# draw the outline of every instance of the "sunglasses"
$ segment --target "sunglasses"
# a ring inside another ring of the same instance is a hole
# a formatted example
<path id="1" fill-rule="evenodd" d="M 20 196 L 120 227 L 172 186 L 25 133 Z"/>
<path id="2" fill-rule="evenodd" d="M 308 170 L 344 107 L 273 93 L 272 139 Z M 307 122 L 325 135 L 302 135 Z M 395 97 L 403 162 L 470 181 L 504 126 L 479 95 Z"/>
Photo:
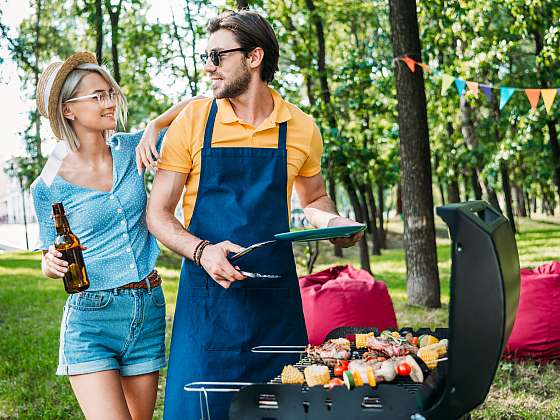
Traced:
<path id="1" fill-rule="evenodd" d="M 243 51 L 241 52 L 246 52 L 253 51 L 254 47 L 252 48 L 237 48 L 226 50 L 219 51 L 217 50 L 213 50 L 209 53 L 204 53 L 200 54 L 200 58 L 205 65 L 210 57 L 213 66 L 220 66 L 220 62 L 221 56 L 227 53 L 234 52 Z"/>

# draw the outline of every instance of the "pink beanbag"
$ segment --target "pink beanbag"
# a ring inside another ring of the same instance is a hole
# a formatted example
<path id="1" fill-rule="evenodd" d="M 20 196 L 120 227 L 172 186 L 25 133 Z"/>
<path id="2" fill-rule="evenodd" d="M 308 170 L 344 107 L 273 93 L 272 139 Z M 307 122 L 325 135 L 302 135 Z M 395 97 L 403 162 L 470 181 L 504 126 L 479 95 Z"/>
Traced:
<path id="1" fill-rule="evenodd" d="M 521 281 L 519 306 L 514 326 L 504 353 L 505 358 L 514 359 L 531 358 L 546 361 L 560 358 L 560 262 L 554 262 L 537 267 L 533 270 L 527 269 L 521 269 Z"/>
<path id="2" fill-rule="evenodd" d="M 375 280 L 367 271 L 348 266 L 337 266 L 303 277 L 299 279 L 306 325 L 310 344 L 317 345 L 322 343 L 329 332 L 338 327 L 347 326 L 370 326 L 377 327 L 380 331 L 387 328 L 397 328 L 397 323 L 392 301 L 388 293 L 385 283 Z"/>

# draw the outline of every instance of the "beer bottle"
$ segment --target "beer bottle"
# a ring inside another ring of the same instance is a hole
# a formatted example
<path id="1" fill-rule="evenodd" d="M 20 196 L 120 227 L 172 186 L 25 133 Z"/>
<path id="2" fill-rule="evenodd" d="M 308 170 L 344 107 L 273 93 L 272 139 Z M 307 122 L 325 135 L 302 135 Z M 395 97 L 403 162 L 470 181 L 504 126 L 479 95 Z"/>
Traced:
<path id="1" fill-rule="evenodd" d="M 68 223 L 62 203 L 54 203 L 52 207 L 57 235 L 54 243 L 55 247 L 62 255 L 62 259 L 68 262 L 68 270 L 64 275 L 63 281 L 65 289 L 67 293 L 75 293 L 83 291 L 89 288 L 90 284 L 87 274 L 80 243 L 76 235 L 72 232 Z"/>

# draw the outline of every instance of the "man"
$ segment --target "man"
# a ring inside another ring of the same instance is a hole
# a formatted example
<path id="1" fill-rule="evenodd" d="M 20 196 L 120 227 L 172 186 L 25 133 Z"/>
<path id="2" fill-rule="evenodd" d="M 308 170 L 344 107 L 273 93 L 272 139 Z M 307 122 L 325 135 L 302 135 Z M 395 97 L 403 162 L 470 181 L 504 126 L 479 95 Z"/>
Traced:
<path id="1" fill-rule="evenodd" d="M 320 133 L 312 118 L 282 99 L 278 93 L 268 87 L 278 67 L 279 48 L 275 35 L 269 23 L 255 12 L 225 12 L 210 22 L 204 69 L 211 76 L 214 99 L 204 99 L 192 102 L 174 121 L 166 136 L 148 207 L 148 227 L 161 242 L 184 257 L 175 314 L 167 380 L 164 415 L 168 419 L 200 419 L 201 404 L 198 396 L 183 390 L 185 383 L 197 381 L 236 381 L 263 382 L 277 375 L 285 364 L 294 362 L 294 356 L 252 354 L 249 348 L 259 345 L 305 345 L 307 339 L 299 289 L 291 244 L 282 242 L 256 250 L 235 262 L 236 268 L 228 261 L 228 255 L 252 244 L 272 239 L 274 234 L 289 231 L 289 199 L 294 183 L 307 219 L 316 227 L 351 225 L 356 223 L 339 216 L 333 203 L 326 195 L 320 171 L 322 144 Z M 208 395 L 212 419 L 226 419 L 232 394 Z M 174 216 L 174 210 L 183 190 L 184 229 Z M 280 278 L 245 278 L 237 268 L 250 272 L 279 275 Z M 343 246 L 350 246 L 360 239 L 360 234 L 337 242 Z"/>

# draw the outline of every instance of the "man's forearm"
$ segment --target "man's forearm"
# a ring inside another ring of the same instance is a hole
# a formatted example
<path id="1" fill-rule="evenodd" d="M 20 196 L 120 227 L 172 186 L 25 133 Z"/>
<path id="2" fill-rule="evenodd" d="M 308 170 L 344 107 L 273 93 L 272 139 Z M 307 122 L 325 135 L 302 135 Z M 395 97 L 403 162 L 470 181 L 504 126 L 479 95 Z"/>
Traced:
<path id="1" fill-rule="evenodd" d="M 168 248 L 180 255 L 192 260 L 194 250 L 200 239 L 190 233 L 186 230 L 172 213 L 165 211 L 160 211 L 156 213 L 149 212 L 147 217 L 148 227 L 151 233 L 162 243 Z"/>
<path id="2" fill-rule="evenodd" d="M 327 195 L 323 195 L 306 206 L 303 210 L 306 218 L 314 227 L 319 228 L 327 227 L 332 219 L 340 217 L 334 203 Z"/>

